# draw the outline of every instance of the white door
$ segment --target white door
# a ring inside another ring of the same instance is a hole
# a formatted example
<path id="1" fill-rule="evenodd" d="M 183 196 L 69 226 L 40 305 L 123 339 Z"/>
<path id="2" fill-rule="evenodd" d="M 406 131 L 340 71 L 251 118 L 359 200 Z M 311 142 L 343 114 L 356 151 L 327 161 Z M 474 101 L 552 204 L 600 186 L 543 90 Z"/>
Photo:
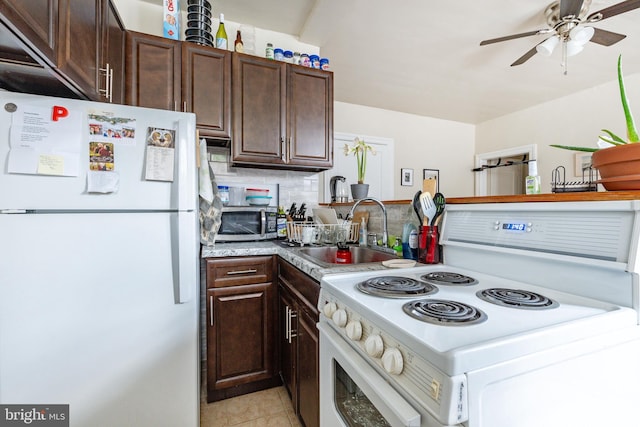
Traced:
<path id="1" fill-rule="evenodd" d="M 375 149 L 375 156 L 368 152 L 365 179 L 365 183 L 370 185 L 368 195 L 382 200 L 392 200 L 394 196 L 393 180 L 388 178 L 394 177 L 394 143 L 393 139 L 344 133 L 334 133 L 334 167 L 330 170 L 323 172 L 323 179 L 320 180 L 322 188 L 320 190 L 321 197 L 320 203 L 327 203 L 331 201 L 329 184 L 331 177 L 335 175 L 344 176 L 348 187 L 352 184 L 357 183 L 357 162 L 354 154 L 344 155 L 344 144 L 352 145 L 357 136 Z M 349 195 L 351 200 L 350 190 Z"/>

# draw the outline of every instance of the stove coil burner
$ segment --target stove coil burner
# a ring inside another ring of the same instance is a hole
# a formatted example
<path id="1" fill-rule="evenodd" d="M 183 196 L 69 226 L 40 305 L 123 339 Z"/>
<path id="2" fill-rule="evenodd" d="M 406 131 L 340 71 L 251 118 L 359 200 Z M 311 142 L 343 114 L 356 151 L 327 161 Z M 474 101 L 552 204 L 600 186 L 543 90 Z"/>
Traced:
<path id="1" fill-rule="evenodd" d="M 436 287 L 424 282 L 419 281 L 411 278 L 396 276 L 382 276 L 366 280 L 357 284 L 357 288 L 364 293 L 376 296 L 394 298 L 402 298 L 431 295 L 439 291 Z"/>
<path id="2" fill-rule="evenodd" d="M 487 319 L 487 315 L 480 310 L 474 307 L 460 302 L 448 300 L 427 299 L 408 302 L 402 306 L 405 313 L 414 318 L 428 323 L 447 326 L 465 326 L 483 322 Z"/>
<path id="3" fill-rule="evenodd" d="M 443 272 L 432 272 L 421 276 L 421 279 L 433 285 L 444 285 L 465 286 L 469 286 L 477 284 L 479 282 L 477 280 L 471 277 L 463 275 L 458 273 L 442 271 Z"/>
<path id="4" fill-rule="evenodd" d="M 486 301 L 494 304 L 503 306 L 523 309 L 538 310 L 551 309 L 560 306 L 556 301 L 542 295 L 529 291 L 504 288 L 491 288 L 476 292 L 476 296 Z"/>

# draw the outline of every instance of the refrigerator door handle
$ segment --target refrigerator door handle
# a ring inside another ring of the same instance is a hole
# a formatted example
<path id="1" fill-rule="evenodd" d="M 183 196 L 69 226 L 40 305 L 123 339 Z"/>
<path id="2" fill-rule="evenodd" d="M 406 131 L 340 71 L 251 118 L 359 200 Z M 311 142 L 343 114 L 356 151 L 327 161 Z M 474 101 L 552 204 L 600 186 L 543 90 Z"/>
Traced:
<path id="1" fill-rule="evenodd" d="M 193 233 L 193 224 L 197 219 L 194 212 L 178 212 L 173 215 L 177 224 L 172 229 L 172 257 L 174 269 L 174 287 L 175 303 L 180 304 L 188 302 L 193 298 L 193 289 L 198 288 L 198 279 L 197 275 L 198 269 L 198 246 L 196 237 Z"/>
<path id="2" fill-rule="evenodd" d="M 197 182 L 198 176 L 196 162 L 198 150 L 193 150 L 194 145 L 197 146 L 198 142 L 190 138 L 196 134 L 195 123 L 195 115 L 191 113 L 189 117 L 181 119 L 174 123 L 177 136 L 176 150 L 177 162 L 177 178 L 173 183 L 172 189 L 173 193 L 172 207 L 182 211 L 196 210 L 198 206 L 197 196 L 198 194 L 198 186 Z"/>

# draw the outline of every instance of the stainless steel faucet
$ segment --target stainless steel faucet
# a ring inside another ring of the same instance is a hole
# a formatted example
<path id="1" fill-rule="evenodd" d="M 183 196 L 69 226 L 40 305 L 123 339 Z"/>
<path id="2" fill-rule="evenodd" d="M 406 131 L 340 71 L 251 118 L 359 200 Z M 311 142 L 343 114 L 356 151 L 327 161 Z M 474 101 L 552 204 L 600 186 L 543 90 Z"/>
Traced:
<path id="1" fill-rule="evenodd" d="M 389 249 L 388 238 L 388 232 L 387 213 L 386 208 L 380 200 L 370 197 L 359 199 L 359 200 L 355 202 L 348 214 L 347 219 L 353 218 L 353 214 L 358 205 L 363 202 L 368 201 L 374 202 L 378 204 L 381 208 L 383 213 L 383 225 L 382 246 Z"/>

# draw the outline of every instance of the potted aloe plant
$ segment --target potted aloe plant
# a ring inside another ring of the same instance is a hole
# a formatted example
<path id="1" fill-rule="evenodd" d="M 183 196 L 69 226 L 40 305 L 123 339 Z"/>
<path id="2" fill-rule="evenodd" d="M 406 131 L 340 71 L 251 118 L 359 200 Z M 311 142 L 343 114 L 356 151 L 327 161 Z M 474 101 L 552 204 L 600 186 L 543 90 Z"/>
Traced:
<path id="1" fill-rule="evenodd" d="M 364 179 L 366 170 L 367 156 L 367 152 L 371 152 L 372 156 L 376 154 L 375 150 L 372 146 L 365 143 L 364 139 L 356 137 L 352 146 L 345 144 L 344 149 L 345 155 L 353 154 L 356 158 L 357 164 L 357 176 L 358 184 L 351 184 L 352 196 L 354 200 L 358 200 L 367 197 L 369 185 L 364 183 Z"/>
<path id="2" fill-rule="evenodd" d="M 618 59 L 617 69 L 620 94 L 626 122 L 627 131 L 626 140 L 607 129 L 601 129 L 606 135 L 599 136 L 598 147 L 579 147 L 553 144 L 554 147 L 577 151 L 593 152 L 592 161 L 593 167 L 598 169 L 601 177 L 600 183 L 608 190 L 640 190 L 640 143 L 640 138 L 630 108 L 626 93 L 621 64 L 621 54 Z"/>

